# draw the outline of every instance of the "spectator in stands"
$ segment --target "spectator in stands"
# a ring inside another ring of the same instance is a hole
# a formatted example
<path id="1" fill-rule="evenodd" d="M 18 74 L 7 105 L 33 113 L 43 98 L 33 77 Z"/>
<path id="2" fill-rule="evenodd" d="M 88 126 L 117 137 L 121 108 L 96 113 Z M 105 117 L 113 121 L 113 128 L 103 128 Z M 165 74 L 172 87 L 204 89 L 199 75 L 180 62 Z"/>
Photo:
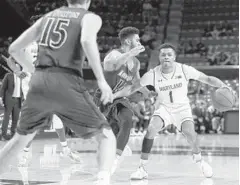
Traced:
<path id="1" fill-rule="evenodd" d="M 141 37 L 142 44 L 145 46 L 146 45 L 150 46 L 156 36 L 156 34 L 153 27 L 149 24 L 145 27 L 144 33 Z"/>
<path id="2" fill-rule="evenodd" d="M 211 37 L 211 33 L 213 30 L 214 25 L 209 22 L 208 23 L 204 29 L 204 31 L 203 36 L 206 37 Z"/>
<path id="3" fill-rule="evenodd" d="M 134 14 L 139 13 L 139 10 L 141 10 L 143 5 L 142 6 L 142 2 L 138 0 L 128 0 L 127 3 L 127 8 L 128 12 L 130 12 Z"/>
<path id="4" fill-rule="evenodd" d="M 185 48 L 185 54 L 191 54 L 195 53 L 195 48 L 191 40 L 190 40 Z"/>
<path id="5" fill-rule="evenodd" d="M 207 56 L 208 48 L 200 41 L 202 40 L 199 40 L 196 46 L 196 52 L 200 54 L 202 56 Z"/>
<path id="6" fill-rule="evenodd" d="M 184 41 L 180 41 L 178 44 L 178 54 L 184 54 L 185 52 L 185 45 Z"/>
<path id="7" fill-rule="evenodd" d="M 239 65 L 239 54 L 237 53 L 232 53 L 230 59 L 229 63 L 227 64 L 230 65 Z"/>
<path id="8" fill-rule="evenodd" d="M 222 133 L 223 131 L 223 124 L 224 122 L 223 113 L 222 113 L 218 111 L 211 105 L 210 105 L 207 110 L 207 112 L 210 122 L 211 126 L 211 130 L 215 133 Z"/>
<path id="9" fill-rule="evenodd" d="M 232 36 L 233 34 L 234 29 L 232 25 L 230 24 L 232 23 L 228 23 L 226 20 L 224 23 L 224 28 L 225 26 L 226 30 L 228 36 Z"/>
<path id="10" fill-rule="evenodd" d="M 195 119 L 196 118 L 195 122 L 197 131 L 196 129 L 197 134 L 198 133 L 209 133 L 209 124 L 206 120 L 207 117 L 205 116 L 207 115 L 206 112 L 206 102 L 205 102 L 202 100 L 198 100 L 196 101 L 196 105 L 197 106 L 193 107 L 192 112 L 194 115 Z"/>
<path id="11" fill-rule="evenodd" d="M 219 31 L 216 25 L 214 25 L 213 30 L 210 32 L 212 37 L 215 39 L 219 39 L 219 34 L 220 36 L 221 31 Z"/>
<path id="12" fill-rule="evenodd" d="M 160 43 L 156 42 L 158 41 L 153 41 L 150 48 L 151 49 L 149 62 L 148 63 L 148 70 L 151 69 L 152 69 L 158 65 L 159 65 L 159 58 L 158 60 L 159 52 L 158 47 Z"/>
<path id="13" fill-rule="evenodd" d="M 121 17 L 117 27 L 117 32 L 118 32 L 124 27 L 124 23 L 125 21 L 123 17 Z"/>
<path id="14" fill-rule="evenodd" d="M 143 8 L 142 6 L 143 11 L 142 12 L 143 22 L 148 23 L 146 22 L 151 22 L 152 20 L 151 21 L 152 17 L 152 10 L 153 8 L 150 0 L 145 0 L 143 4 Z"/>
<path id="15" fill-rule="evenodd" d="M 114 28 L 109 20 L 105 20 L 107 21 L 103 24 L 102 30 L 105 34 L 107 36 L 115 36 L 116 32 L 116 29 Z"/>
<path id="16" fill-rule="evenodd" d="M 152 12 L 152 16 L 151 21 L 152 25 L 157 25 L 161 23 L 161 19 L 159 18 L 158 9 L 157 8 L 153 8 Z"/>
<path id="17" fill-rule="evenodd" d="M 220 52 L 216 52 L 211 58 L 210 57 L 208 61 L 210 62 L 210 65 L 231 65 L 231 61 L 230 63 L 231 58 L 231 54 L 229 52 L 219 51 Z"/>

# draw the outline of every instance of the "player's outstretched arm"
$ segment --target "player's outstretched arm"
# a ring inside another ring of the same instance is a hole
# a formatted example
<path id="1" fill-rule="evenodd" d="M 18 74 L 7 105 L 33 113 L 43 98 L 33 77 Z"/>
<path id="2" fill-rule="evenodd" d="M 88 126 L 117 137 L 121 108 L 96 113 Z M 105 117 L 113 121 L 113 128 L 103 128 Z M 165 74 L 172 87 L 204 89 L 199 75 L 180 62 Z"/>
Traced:
<path id="1" fill-rule="evenodd" d="M 104 59 L 104 70 L 109 71 L 113 71 L 117 70 L 123 65 L 127 62 L 128 59 L 134 56 L 136 56 L 140 53 L 144 51 L 146 51 L 145 50 L 144 46 L 138 46 L 125 53 L 120 53 L 119 51 L 115 50 L 114 50 L 107 55 Z"/>
<path id="2" fill-rule="evenodd" d="M 229 87 L 225 84 L 219 79 L 213 76 L 209 76 L 203 73 L 201 73 L 198 79 L 198 81 L 199 81 L 201 82 L 217 88 L 224 87 Z"/>
<path id="3" fill-rule="evenodd" d="M 39 30 L 41 23 L 42 19 L 39 19 L 38 21 L 20 35 L 9 47 L 9 53 L 22 67 L 30 72 L 33 72 L 34 70 L 34 66 L 26 60 L 23 54 L 22 50 L 27 47 L 30 43 L 34 42 L 38 38 Z"/>
<path id="4" fill-rule="evenodd" d="M 190 66 L 184 65 L 183 64 L 183 68 L 184 74 L 185 74 L 187 79 L 191 79 L 196 80 L 209 85 L 217 88 L 222 87 L 227 87 L 227 85 L 225 84 L 219 79 L 215 77 L 211 76 L 209 76 L 205 74 Z"/>
<path id="5" fill-rule="evenodd" d="M 122 97 L 126 97 L 132 94 L 137 91 L 142 89 L 148 85 L 150 85 L 154 86 L 154 74 L 153 70 L 151 70 L 149 71 L 143 75 L 141 79 L 135 81 L 133 85 L 126 86 L 126 87 L 119 91 L 115 93 L 114 94 L 114 99 Z"/>

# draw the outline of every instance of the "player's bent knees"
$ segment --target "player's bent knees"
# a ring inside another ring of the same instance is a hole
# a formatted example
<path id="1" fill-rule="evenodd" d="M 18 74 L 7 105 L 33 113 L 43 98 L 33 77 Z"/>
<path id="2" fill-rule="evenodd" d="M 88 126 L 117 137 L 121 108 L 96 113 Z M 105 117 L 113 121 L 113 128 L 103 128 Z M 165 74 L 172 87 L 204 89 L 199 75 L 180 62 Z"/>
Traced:
<path id="1" fill-rule="evenodd" d="M 56 115 L 54 113 L 52 120 L 53 128 L 58 129 L 62 129 L 63 128 L 63 124 L 61 119 Z"/>
<path id="2" fill-rule="evenodd" d="M 146 138 L 151 139 L 153 139 L 157 133 L 163 129 L 164 127 L 164 123 L 161 117 L 157 116 L 153 116 L 148 127 L 146 135 Z"/>

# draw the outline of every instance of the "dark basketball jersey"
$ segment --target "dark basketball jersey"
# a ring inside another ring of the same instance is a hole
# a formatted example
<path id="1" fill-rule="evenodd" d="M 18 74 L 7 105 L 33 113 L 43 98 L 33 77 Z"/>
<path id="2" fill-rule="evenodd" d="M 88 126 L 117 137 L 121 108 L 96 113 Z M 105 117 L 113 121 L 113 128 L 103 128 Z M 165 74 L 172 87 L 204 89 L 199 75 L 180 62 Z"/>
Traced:
<path id="1" fill-rule="evenodd" d="M 123 65 L 117 70 L 113 71 L 105 71 L 104 73 L 106 80 L 111 88 L 112 88 L 113 92 L 114 93 L 122 89 L 127 85 L 131 85 L 133 80 L 136 75 L 138 71 L 139 61 L 135 56 L 128 60 L 132 60 L 132 62 L 130 61 Z M 122 52 L 119 48 L 117 51 Z"/>
<path id="2" fill-rule="evenodd" d="M 38 40 L 39 49 L 38 53 L 38 57 L 35 63 L 36 67 L 41 67 L 50 66 L 68 68 L 72 69 L 77 70 L 82 74 L 82 64 L 85 58 L 85 54 L 84 53 L 80 42 L 81 34 L 81 21 L 84 15 L 88 13 L 88 11 L 84 9 L 76 8 L 62 7 L 49 13 L 44 16 L 41 23 L 41 27 L 39 31 L 41 32 L 40 36 Z"/>

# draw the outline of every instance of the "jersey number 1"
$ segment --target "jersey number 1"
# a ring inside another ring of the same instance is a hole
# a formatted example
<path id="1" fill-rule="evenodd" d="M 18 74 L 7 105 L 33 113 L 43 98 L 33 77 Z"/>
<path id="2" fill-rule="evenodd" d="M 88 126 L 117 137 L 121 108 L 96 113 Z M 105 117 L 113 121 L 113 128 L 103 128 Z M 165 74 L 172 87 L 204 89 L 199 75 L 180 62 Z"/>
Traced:
<path id="1" fill-rule="evenodd" d="M 173 98 L 172 91 L 169 92 L 170 102 L 173 103 Z"/>
<path id="2" fill-rule="evenodd" d="M 58 18 L 54 18 L 51 17 L 47 18 L 47 23 L 46 21 L 45 26 L 41 36 L 40 42 L 39 44 L 43 46 L 50 46 L 51 48 L 58 49 L 66 42 L 68 34 L 66 29 L 69 25 L 70 21 L 69 19 Z"/>

